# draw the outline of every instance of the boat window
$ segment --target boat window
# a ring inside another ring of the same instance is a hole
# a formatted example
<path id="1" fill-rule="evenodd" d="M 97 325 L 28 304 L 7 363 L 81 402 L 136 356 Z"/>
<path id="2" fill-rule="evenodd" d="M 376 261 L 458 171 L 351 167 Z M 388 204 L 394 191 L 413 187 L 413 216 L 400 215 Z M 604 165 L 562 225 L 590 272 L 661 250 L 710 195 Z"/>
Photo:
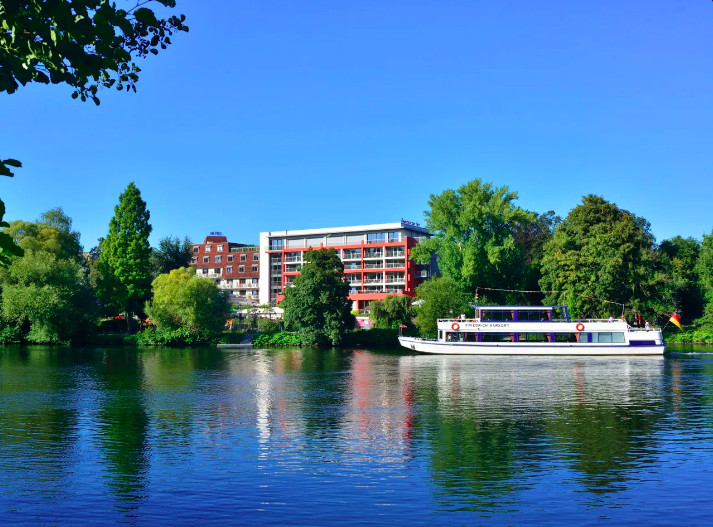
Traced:
<path id="1" fill-rule="evenodd" d="M 606 343 L 624 343 L 625 341 L 624 332 L 600 332 L 598 333 L 592 333 L 592 337 L 591 342 Z"/>
<path id="2" fill-rule="evenodd" d="M 518 321 L 551 321 L 551 311 L 545 310 L 522 310 L 518 312 Z"/>
<path id="3" fill-rule="evenodd" d="M 573 333 L 559 333 L 555 334 L 555 342 L 577 342 L 577 334 Z"/>
<path id="4" fill-rule="evenodd" d="M 597 337 L 597 342 L 604 343 L 611 343 L 612 341 L 612 334 L 609 332 L 601 332 L 603 333 L 593 334 L 593 337 Z"/>
<path id="5" fill-rule="evenodd" d="M 522 342 L 549 342 L 549 333 L 519 333 L 518 340 Z"/>
<path id="6" fill-rule="evenodd" d="M 513 311 L 509 310 L 482 310 L 481 316 L 481 320 L 486 321 L 513 321 Z"/>
<path id="7" fill-rule="evenodd" d="M 482 342 L 512 342 L 512 333 L 482 333 Z"/>

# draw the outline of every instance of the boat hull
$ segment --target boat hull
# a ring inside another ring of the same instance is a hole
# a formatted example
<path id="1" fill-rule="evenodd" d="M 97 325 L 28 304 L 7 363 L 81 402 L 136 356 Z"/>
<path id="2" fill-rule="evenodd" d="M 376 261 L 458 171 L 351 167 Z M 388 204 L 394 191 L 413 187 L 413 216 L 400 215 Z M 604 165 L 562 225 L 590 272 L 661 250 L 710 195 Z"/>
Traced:
<path id="1" fill-rule="evenodd" d="M 544 345 L 539 343 L 477 342 L 448 342 L 410 337 L 399 337 L 400 344 L 405 348 L 422 353 L 437 354 L 468 355 L 539 355 L 606 356 L 619 355 L 623 356 L 642 355 L 663 355 L 665 348 L 664 344 L 644 345 L 580 343 L 549 343 Z"/>

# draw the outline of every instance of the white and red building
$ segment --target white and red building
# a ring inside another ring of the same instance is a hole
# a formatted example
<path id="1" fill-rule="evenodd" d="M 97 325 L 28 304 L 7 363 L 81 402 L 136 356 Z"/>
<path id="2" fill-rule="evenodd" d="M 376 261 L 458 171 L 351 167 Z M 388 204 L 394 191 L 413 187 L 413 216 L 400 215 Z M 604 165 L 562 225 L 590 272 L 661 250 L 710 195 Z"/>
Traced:
<path id="1" fill-rule="evenodd" d="M 219 231 L 207 236 L 202 244 L 196 244 L 192 246 L 192 252 L 191 265 L 196 268 L 197 275 L 215 280 L 219 288 L 229 291 L 233 303 L 241 305 L 258 305 L 259 291 L 260 261 L 260 254 L 259 247 L 230 242 Z"/>
<path id="2" fill-rule="evenodd" d="M 418 243 L 429 236 L 428 231 L 414 222 L 403 221 L 396 223 L 300 230 L 289 230 L 265 232 L 260 233 L 260 255 L 264 264 L 260 267 L 259 289 L 260 304 L 278 304 L 284 297 L 284 291 L 300 273 L 304 253 L 308 250 L 325 248 L 336 250 L 344 264 L 345 277 L 350 286 L 349 298 L 353 303 L 353 309 L 366 310 L 371 300 L 382 300 L 388 295 L 403 295 L 414 296 L 416 286 L 431 275 L 431 265 L 419 265 L 409 259 L 411 249 Z"/>

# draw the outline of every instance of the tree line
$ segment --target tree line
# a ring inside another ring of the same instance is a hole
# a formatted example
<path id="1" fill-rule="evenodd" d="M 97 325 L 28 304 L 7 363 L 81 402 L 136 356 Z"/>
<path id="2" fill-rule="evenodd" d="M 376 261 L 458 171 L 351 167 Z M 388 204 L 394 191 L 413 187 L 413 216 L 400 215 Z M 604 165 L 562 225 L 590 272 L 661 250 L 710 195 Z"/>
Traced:
<path id="1" fill-rule="evenodd" d="M 230 305 L 227 297 L 212 280 L 201 280 L 190 266 L 191 244 L 189 238 L 164 237 L 154 249 L 149 245 L 150 214 L 135 183 L 130 183 L 120 196 L 105 237 L 87 253 L 82 252 L 79 233 L 72 229 L 72 220 L 60 207 L 47 211 L 36 221 L 17 220 L 7 224 L 3 232 L 21 249 L 23 256 L 12 258 L 0 272 L 0 342 L 54 343 L 89 340 L 103 322 L 110 329 L 134 333 L 143 328 L 137 339 L 141 343 L 190 343 L 205 342 L 221 331 Z"/>
<path id="2" fill-rule="evenodd" d="M 713 231 L 700 239 L 678 236 L 657 243 L 647 220 L 619 207 L 600 196 L 586 194 L 564 219 L 551 212 L 537 213 L 516 206 L 517 193 L 505 186 L 499 187 L 476 178 L 455 190 L 450 189 L 430 196 L 425 214 L 427 227 L 433 236 L 415 247 L 411 256 L 416 262 L 427 263 L 435 255 L 440 275 L 420 285 L 416 292 L 419 307 L 411 312 L 423 336 L 435 337 L 437 318 L 472 313 L 474 299 L 480 304 L 566 304 L 574 317 L 625 317 L 636 324 L 641 320 L 664 323 L 675 312 L 685 324 L 697 326 L 699 340 L 713 339 Z M 379 314 L 385 306 L 371 304 L 377 309 L 375 319 L 379 324 L 399 322 L 408 315 L 384 317 Z"/>

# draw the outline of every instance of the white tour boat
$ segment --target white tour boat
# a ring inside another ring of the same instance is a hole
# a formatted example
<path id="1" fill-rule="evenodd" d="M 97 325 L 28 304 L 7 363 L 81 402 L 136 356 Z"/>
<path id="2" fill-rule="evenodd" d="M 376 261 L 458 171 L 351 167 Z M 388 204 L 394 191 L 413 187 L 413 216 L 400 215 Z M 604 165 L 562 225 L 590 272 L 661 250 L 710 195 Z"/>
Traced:
<path id="1" fill-rule="evenodd" d="M 438 319 L 438 339 L 425 339 L 400 336 L 399 341 L 405 348 L 424 353 L 470 355 L 662 355 L 665 348 L 660 327 L 633 328 L 623 319 L 591 319 L 571 320 L 566 306 L 477 306 L 474 318 Z"/>

